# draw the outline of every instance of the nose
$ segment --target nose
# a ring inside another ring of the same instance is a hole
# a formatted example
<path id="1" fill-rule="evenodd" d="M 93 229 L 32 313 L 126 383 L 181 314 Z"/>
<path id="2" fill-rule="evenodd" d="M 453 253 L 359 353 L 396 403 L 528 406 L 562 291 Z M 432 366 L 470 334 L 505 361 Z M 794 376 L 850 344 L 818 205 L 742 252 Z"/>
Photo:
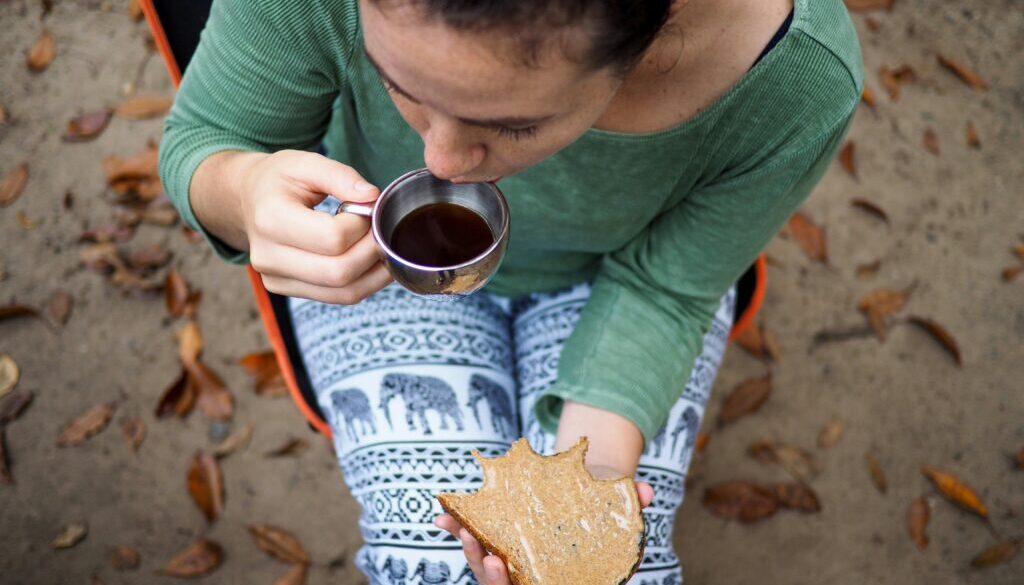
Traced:
<path id="1" fill-rule="evenodd" d="M 452 179 L 469 175 L 483 162 L 486 154 L 485 146 L 477 142 L 458 122 L 433 120 L 424 138 L 424 159 L 427 167 L 436 176 L 443 179 Z"/>

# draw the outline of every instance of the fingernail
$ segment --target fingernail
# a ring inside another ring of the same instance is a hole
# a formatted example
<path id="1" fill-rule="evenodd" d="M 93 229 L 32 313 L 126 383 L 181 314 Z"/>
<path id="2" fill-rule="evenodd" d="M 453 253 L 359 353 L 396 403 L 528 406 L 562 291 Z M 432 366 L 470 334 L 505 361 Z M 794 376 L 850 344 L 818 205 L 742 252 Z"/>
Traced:
<path id="1" fill-rule="evenodd" d="M 354 188 L 358 191 L 367 192 L 372 191 L 376 188 L 365 180 L 361 180 L 354 184 Z"/>

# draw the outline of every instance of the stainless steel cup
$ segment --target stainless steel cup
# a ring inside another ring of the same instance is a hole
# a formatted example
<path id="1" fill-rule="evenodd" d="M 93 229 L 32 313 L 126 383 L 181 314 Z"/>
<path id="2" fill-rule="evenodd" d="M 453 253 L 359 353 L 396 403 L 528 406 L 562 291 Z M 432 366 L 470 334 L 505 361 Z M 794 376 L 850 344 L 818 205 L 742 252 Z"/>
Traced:
<path id="1" fill-rule="evenodd" d="M 494 183 L 455 183 L 435 177 L 426 169 L 418 169 L 400 176 L 385 188 L 374 204 L 365 204 L 343 202 L 337 212 L 361 215 L 371 220 L 371 230 L 386 266 L 398 283 L 415 294 L 438 300 L 450 300 L 471 294 L 484 286 L 497 271 L 506 250 L 509 232 L 509 208 L 503 195 Z M 399 221 L 415 210 L 432 203 L 451 203 L 465 207 L 479 214 L 487 222 L 495 241 L 478 256 L 464 263 L 452 266 L 426 266 L 417 264 L 398 256 L 388 244 Z"/>

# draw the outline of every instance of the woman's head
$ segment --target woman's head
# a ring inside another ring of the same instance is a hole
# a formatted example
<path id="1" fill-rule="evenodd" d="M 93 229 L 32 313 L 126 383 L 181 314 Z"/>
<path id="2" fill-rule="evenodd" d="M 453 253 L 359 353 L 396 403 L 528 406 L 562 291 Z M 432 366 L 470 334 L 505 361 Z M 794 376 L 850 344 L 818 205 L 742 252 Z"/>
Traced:
<path id="1" fill-rule="evenodd" d="M 613 98 L 624 77 L 646 51 L 668 19 L 670 0 L 362 0 L 361 7 L 366 53 L 377 68 L 404 118 L 424 139 L 426 164 L 438 176 L 463 181 L 490 180 L 513 174 L 540 161 L 571 143 L 595 123 Z"/>

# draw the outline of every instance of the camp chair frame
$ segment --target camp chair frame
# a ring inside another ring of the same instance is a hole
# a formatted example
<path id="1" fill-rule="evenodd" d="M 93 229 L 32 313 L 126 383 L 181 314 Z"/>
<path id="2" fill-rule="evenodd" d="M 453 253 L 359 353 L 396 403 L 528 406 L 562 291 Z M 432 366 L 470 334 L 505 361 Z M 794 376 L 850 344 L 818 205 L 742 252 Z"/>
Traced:
<path id="1" fill-rule="evenodd" d="M 286 297 L 269 292 L 264 286 L 261 275 L 248 265 L 247 274 L 260 316 L 291 398 L 313 429 L 330 438 L 331 430 L 317 403 L 296 344 Z M 212 0 L 139 0 L 156 45 L 175 87 L 179 85 L 184 71 L 199 41 L 199 35 L 208 16 Z M 753 323 L 762 305 L 767 286 L 766 256 L 762 253 L 753 265 L 741 278 L 737 285 L 738 292 L 737 315 L 729 337 L 731 341 Z"/>

